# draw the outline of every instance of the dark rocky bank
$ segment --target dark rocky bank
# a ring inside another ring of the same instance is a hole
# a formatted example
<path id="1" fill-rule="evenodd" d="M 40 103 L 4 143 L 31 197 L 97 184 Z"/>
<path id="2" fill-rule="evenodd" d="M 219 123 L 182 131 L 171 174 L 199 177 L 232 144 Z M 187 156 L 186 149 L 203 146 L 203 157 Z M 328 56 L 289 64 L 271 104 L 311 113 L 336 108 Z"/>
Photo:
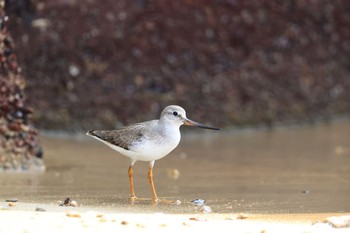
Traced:
<path id="1" fill-rule="evenodd" d="M 22 75 L 22 70 L 18 63 L 16 54 L 14 52 L 15 49 L 12 38 L 7 29 L 8 18 L 5 14 L 4 9 L 4 1 L 0 1 L 0 172 L 4 170 L 26 171 L 33 170 L 45 170 L 42 160 L 42 151 L 38 139 L 38 132 L 30 123 L 30 117 L 32 110 L 26 103 L 24 93 L 26 83 Z"/>
<path id="2" fill-rule="evenodd" d="M 118 1 L 76 0 L 35 0 L 9 6 L 8 10 L 11 20 L 10 30 L 16 43 L 18 56 L 23 68 L 23 72 L 28 84 L 26 91 L 29 105 L 34 108 L 34 123 L 38 128 L 53 130 L 80 130 L 94 128 L 113 128 L 119 125 L 155 118 L 166 104 L 178 104 L 183 106 L 194 120 L 223 127 L 232 125 L 239 126 L 262 124 L 270 125 L 278 122 L 301 121 L 350 113 L 350 2 L 345 0 L 293 1 L 193 0 L 164 1 L 160 0 L 122 0 Z"/>

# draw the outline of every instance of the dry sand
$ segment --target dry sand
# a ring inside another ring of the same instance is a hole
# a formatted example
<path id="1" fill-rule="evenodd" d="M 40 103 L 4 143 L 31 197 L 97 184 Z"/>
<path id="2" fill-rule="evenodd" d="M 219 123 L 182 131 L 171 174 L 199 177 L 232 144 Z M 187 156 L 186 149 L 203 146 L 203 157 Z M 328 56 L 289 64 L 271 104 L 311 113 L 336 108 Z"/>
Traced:
<path id="1" fill-rule="evenodd" d="M 122 209 L 113 211 L 86 207 L 62 207 L 52 204 L 23 203 L 19 202 L 13 207 L 7 207 L 8 203 L 3 202 L 0 212 L 0 233 L 7 233 L 62 232 L 160 232 L 214 232 L 218 230 L 222 232 L 291 232 L 295 233 L 314 232 L 350 232 L 350 214 L 329 213 L 309 214 L 254 214 L 236 213 L 218 214 L 214 213 L 206 214 L 201 213 L 183 214 L 145 213 L 125 213 Z M 338 221 L 337 225 L 327 222 L 326 219 L 331 216 L 337 216 Z M 38 207 L 46 212 L 35 211 Z M 347 218 L 342 219 L 338 216 L 347 216 Z"/>

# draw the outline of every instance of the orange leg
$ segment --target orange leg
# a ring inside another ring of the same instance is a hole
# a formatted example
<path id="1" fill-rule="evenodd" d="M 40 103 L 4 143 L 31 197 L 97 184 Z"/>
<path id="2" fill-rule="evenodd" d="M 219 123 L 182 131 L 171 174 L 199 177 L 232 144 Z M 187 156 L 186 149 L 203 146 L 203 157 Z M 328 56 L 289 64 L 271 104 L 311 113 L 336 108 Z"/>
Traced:
<path id="1" fill-rule="evenodd" d="M 153 168 L 154 162 L 153 160 L 150 164 L 148 174 L 148 176 L 150 183 L 152 191 L 152 199 L 153 203 L 166 203 L 175 204 L 179 204 L 182 203 L 178 200 L 162 200 L 158 199 L 155 188 L 153 180 Z"/>
<path id="2" fill-rule="evenodd" d="M 130 190 L 131 194 L 130 199 L 132 201 L 136 200 L 136 196 L 134 190 L 133 176 L 133 172 L 132 165 L 130 165 L 128 170 L 129 180 L 130 186 Z"/>
<path id="3" fill-rule="evenodd" d="M 152 191 L 152 201 L 155 203 L 157 203 L 159 200 L 157 196 L 156 191 L 154 186 L 153 177 L 153 165 L 154 161 L 153 163 L 151 162 L 149 167 L 148 176 L 150 183 Z"/>

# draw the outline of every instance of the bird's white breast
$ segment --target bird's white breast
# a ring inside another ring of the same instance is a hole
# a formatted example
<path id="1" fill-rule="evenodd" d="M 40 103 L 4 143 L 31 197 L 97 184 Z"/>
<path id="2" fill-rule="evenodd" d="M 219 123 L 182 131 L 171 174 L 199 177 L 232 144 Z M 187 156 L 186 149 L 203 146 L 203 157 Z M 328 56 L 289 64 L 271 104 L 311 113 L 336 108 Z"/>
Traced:
<path id="1" fill-rule="evenodd" d="M 165 156 L 169 153 L 176 148 L 180 141 L 181 137 L 179 127 L 173 126 L 175 127 L 168 127 L 158 128 L 151 132 L 146 132 L 140 141 L 135 142 L 129 149 L 134 152 L 134 155 L 130 158 L 134 160 L 149 161 L 157 160 Z"/>

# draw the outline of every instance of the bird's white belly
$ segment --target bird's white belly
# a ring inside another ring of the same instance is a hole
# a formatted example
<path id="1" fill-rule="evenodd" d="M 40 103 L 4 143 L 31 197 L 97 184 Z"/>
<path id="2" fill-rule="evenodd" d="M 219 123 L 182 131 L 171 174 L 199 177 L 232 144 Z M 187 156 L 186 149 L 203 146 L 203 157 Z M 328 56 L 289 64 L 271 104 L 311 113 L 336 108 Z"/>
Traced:
<path id="1" fill-rule="evenodd" d="M 158 141 L 149 142 L 151 141 L 143 142 L 136 144 L 129 149 L 134 152 L 134 155 L 132 155 L 131 159 L 135 160 L 146 161 L 152 161 L 157 160 L 162 158 L 168 154 L 173 150 L 176 148 L 179 143 L 180 139 L 176 140 L 170 140 L 160 142 Z"/>
<path id="2" fill-rule="evenodd" d="M 172 151 L 172 150 L 176 148 L 179 143 L 180 139 L 180 138 L 177 140 L 172 140 L 165 142 L 160 143 L 149 142 L 143 142 L 139 144 L 137 144 L 133 146 L 128 150 L 121 148 L 121 147 L 106 143 L 105 142 L 101 140 L 103 142 L 111 148 L 134 161 L 140 160 L 141 161 L 152 161 L 157 160 L 162 158 Z"/>

